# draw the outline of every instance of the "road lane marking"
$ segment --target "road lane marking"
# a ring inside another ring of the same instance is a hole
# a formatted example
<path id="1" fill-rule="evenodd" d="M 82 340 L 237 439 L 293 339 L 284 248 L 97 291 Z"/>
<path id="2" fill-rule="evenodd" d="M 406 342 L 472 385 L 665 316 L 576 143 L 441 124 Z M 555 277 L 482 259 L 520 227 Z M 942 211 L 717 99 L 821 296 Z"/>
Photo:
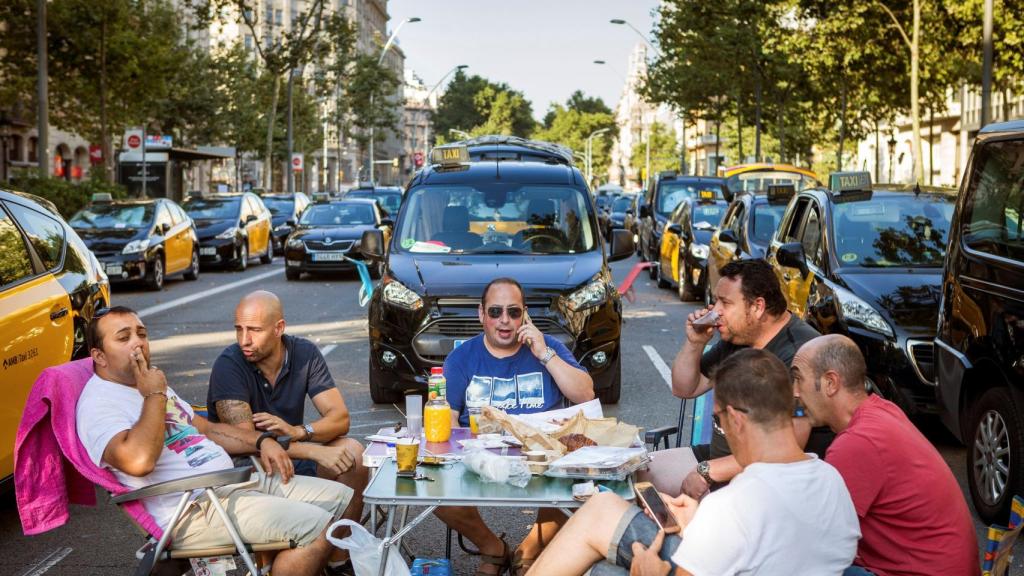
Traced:
<path id="1" fill-rule="evenodd" d="M 672 386 L 671 379 L 671 370 L 661 357 L 654 347 L 649 345 L 643 345 L 642 347 L 657 371 L 658 371 L 671 391 Z"/>
<path id="2" fill-rule="evenodd" d="M 160 313 L 197 300 L 224 292 L 232 289 L 277 275 L 282 273 L 281 269 L 275 269 L 255 276 L 217 287 L 213 288 L 138 311 L 137 314 L 140 318 Z"/>
<path id="3" fill-rule="evenodd" d="M 57 564 L 73 551 L 71 547 L 63 547 L 52 552 L 45 557 L 37 564 L 29 568 L 27 572 L 24 573 L 20 576 L 38 576 L 44 573 Z"/>
<path id="4" fill-rule="evenodd" d="M 336 344 L 332 344 L 322 347 L 320 350 L 322 356 L 326 357 L 331 352 L 338 347 L 337 346 Z"/>

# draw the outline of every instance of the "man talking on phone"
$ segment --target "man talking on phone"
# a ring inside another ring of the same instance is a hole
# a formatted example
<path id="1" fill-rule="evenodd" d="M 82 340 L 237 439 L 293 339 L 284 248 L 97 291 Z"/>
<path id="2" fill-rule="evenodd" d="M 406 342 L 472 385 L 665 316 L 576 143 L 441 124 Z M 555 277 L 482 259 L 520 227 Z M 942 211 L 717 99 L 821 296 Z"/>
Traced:
<path id="1" fill-rule="evenodd" d="M 843 479 L 833 467 L 799 448 L 791 418 L 793 391 L 786 366 L 775 356 L 760 349 L 738 351 L 722 361 L 710 379 L 715 386 L 714 414 L 742 471 L 725 487 L 707 496 L 700 504 L 684 494 L 674 498 L 660 495 L 683 533 L 666 535 L 641 509 L 612 493 L 596 493 L 565 525 L 530 570 L 530 574 L 548 576 L 579 575 L 591 568 L 591 575 L 628 574 L 647 576 L 684 575 L 749 576 L 787 574 L 841 575 L 853 562 L 860 533 L 857 515 Z"/>
<path id="2" fill-rule="evenodd" d="M 447 385 L 447 399 L 452 409 L 453 425 L 469 426 L 468 407 L 489 405 L 512 414 L 539 412 L 561 407 L 564 396 L 576 404 L 594 399 L 593 380 L 561 342 L 544 334 L 529 321 L 522 286 L 513 278 L 496 278 L 484 288 L 478 313 L 484 333 L 462 343 L 446 359 L 444 369 Z M 565 521 L 565 515 L 557 509 L 540 509 L 536 523 L 513 557 L 508 545 L 488 528 L 474 507 L 441 507 L 434 512 L 444 522 L 471 540 L 481 552 L 481 564 L 477 574 L 498 574 L 511 567 L 516 574 L 523 573 L 545 544 Z"/>

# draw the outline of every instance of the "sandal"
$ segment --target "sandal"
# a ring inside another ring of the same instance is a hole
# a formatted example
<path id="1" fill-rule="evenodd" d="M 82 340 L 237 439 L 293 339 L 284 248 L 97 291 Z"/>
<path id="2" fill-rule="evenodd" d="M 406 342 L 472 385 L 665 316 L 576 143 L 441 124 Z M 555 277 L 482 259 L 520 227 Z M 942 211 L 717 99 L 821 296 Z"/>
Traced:
<path id="1" fill-rule="evenodd" d="M 525 558 L 520 551 L 517 550 L 513 557 L 511 568 L 511 572 L 512 576 L 526 576 L 533 564 L 537 559 L 537 557 L 529 558 Z"/>
<path id="2" fill-rule="evenodd" d="M 478 566 L 475 576 L 501 576 L 511 568 L 513 559 L 512 551 L 505 539 L 505 535 L 503 534 L 498 537 L 502 542 L 504 549 L 502 556 L 493 556 L 480 553 L 480 566 Z M 498 567 L 498 571 L 492 574 L 479 570 L 484 565 L 489 565 Z"/>

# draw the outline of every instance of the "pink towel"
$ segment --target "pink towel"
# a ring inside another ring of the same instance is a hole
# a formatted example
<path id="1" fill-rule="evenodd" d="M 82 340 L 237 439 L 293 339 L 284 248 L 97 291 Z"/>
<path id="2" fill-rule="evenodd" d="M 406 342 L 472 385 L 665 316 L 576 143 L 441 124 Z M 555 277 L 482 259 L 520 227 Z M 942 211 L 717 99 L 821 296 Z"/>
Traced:
<path id="1" fill-rule="evenodd" d="M 25 535 L 38 534 L 61 526 L 68 521 L 68 504 L 96 505 L 93 483 L 116 495 L 131 491 L 118 481 L 111 471 L 95 466 L 77 436 L 76 425 L 77 401 L 93 372 L 92 359 L 84 359 L 44 369 L 36 381 L 28 398 L 17 433 L 15 447 L 15 486 L 18 509 Z M 159 538 L 163 532 L 139 500 L 121 505 L 124 511 L 152 536 Z"/>

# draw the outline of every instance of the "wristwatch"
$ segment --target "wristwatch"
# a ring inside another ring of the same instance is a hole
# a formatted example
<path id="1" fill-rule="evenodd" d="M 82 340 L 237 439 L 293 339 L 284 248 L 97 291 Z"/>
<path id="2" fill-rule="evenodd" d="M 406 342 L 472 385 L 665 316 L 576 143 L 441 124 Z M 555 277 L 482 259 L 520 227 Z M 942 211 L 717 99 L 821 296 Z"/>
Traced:
<path id="1" fill-rule="evenodd" d="M 710 475 L 710 465 L 708 461 L 702 461 L 697 464 L 696 470 L 699 475 L 704 479 L 709 486 L 715 484 Z"/>
<path id="2" fill-rule="evenodd" d="M 311 424 L 304 424 L 302 427 L 305 432 L 305 436 L 303 439 L 304 441 L 308 441 L 312 439 L 314 434 L 314 430 Z"/>
<path id="3" fill-rule="evenodd" d="M 271 431 L 266 431 L 260 435 L 255 444 L 257 451 L 259 451 L 262 443 L 265 439 L 270 438 L 276 441 L 280 445 L 282 449 L 286 450 L 290 447 L 291 436 L 287 435 L 277 435 Z"/>
<path id="4" fill-rule="evenodd" d="M 539 360 L 542 365 L 546 365 L 555 355 L 556 353 L 554 349 L 548 346 Z"/>

